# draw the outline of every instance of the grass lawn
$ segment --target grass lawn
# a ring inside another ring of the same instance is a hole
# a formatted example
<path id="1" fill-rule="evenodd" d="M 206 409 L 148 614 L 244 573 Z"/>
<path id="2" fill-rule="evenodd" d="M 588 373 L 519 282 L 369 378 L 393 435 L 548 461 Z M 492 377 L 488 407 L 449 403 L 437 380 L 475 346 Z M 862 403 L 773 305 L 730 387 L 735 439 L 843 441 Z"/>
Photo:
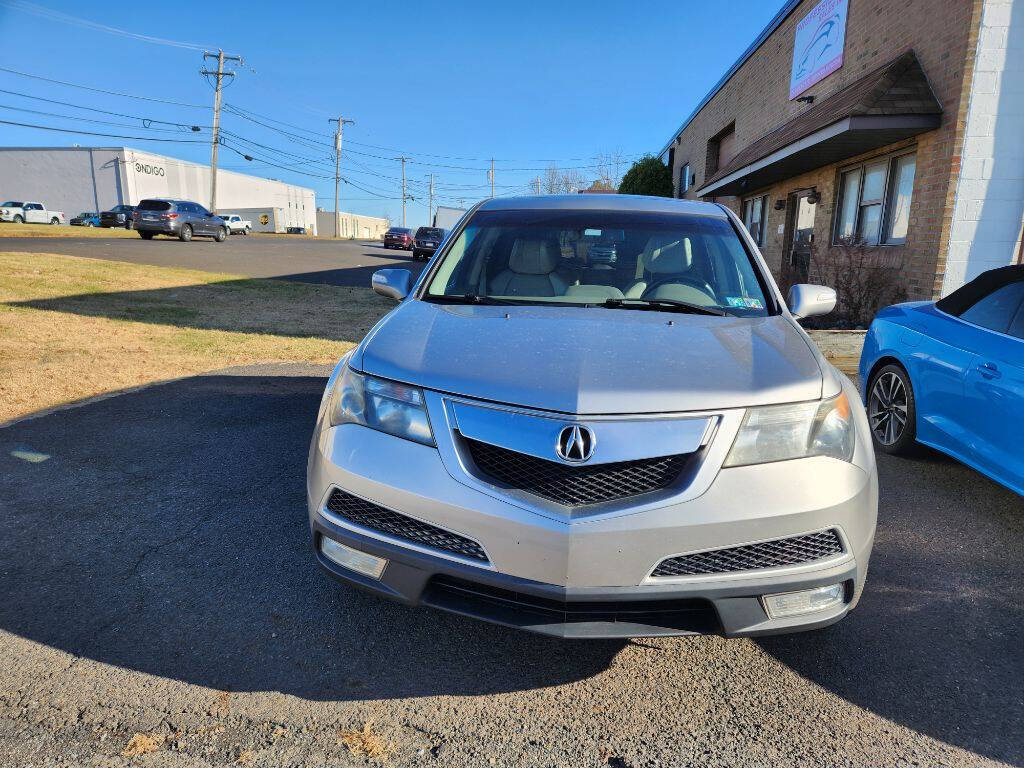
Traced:
<path id="1" fill-rule="evenodd" d="M 0 252 L 0 423 L 76 400 L 168 379 L 244 364 L 275 362 L 333 363 L 364 336 L 373 323 L 395 304 L 365 289 L 296 283 L 49 254 Z"/>
<path id="2" fill-rule="evenodd" d="M 19 224 L 4 222 L 0 224 L 0 237 L 90 237 L 111 238 L 140 237 L 136 231 L 119 228 L 108 228 L 60 225 L 36 224 Z"/>

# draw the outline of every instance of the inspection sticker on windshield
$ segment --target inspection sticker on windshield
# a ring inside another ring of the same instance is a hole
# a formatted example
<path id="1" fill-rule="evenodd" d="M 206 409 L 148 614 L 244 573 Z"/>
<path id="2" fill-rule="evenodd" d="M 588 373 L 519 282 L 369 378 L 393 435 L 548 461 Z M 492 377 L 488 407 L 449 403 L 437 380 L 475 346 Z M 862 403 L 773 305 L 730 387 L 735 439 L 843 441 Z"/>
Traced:
<path id="1" fill-rule="evenodd" d="M 761 300 L 757 298 L 743 297 L 727 296 L 726 298 L 727 306 L 739 308 L 756 309 L 763 309 L 763 304 Z"/>

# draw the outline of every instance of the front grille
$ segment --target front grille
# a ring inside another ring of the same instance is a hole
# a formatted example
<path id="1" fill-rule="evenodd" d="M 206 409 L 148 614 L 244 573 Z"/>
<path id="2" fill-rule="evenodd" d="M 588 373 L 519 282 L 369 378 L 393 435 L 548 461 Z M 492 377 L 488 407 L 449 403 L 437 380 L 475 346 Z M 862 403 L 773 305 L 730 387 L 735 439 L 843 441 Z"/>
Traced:
<path id="1" fill-rule="evenodd" d="M 339 490 L 335 489 L 328 498 L 327 507 L 330 512 L 359 526 L 427 547 L 453 553 L 487 563 L 488 558 L 479 544 L 471 539 L 399 513 Z"/>
<path id="2" fill-rule="evenodd" d="M 421 599 L 427 605 L 514 626 L 531 627 L 594 622 L 603 623 L 630 623 L 675 632 L 708 634 L 722 631 L 716 613 L 710 602 L 699 599 L 667 599 L 616 601 L 564 601 L 496 587 L 443 575 L 435 575 L 428 583 Z"/>
<path id="3" fill-rule="evenodd" d="M 639 495 L 667 488 L 678 479 L 693 454 L 682 454 L 646 459 L 591 465 L 568 465 L 535 457 L 463 437 L 473 461 L 480 472 L 504 487 L 530 493 L 568 507 L 585 506 Z"/>
<path id="4" fill-rule="evenodd" d="M 666 577 L 713 574 L 805 564 L 843 553 L 841 541 L 835 529 L 795 537 L 668 558 L 660 563 L 651 574 L 655 577 Z"/>

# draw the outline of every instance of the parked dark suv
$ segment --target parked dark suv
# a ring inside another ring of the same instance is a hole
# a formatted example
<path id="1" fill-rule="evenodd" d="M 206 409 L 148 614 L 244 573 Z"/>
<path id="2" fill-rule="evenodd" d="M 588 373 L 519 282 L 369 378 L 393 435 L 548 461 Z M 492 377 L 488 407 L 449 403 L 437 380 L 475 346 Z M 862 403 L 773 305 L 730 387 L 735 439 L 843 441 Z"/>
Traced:
<path id="1" fill-rule="evenodd" d="M 133 215 L 136 206 L 120 204 L 107 211 L 101 212 L 99 216 L 99 226 L 107 228 L 122 228 L 130 229 L 134 226 Z"/>
<path id="2" fill-rule="evenodd" d="M 219 242 L 225 241 L 229 234 L 228 226 L 222 219 L 197 203 L 186 201 L 162 199 L 147 199 L 141 201 L 134 212 L 134 224 L 143 239 L 152 239 L 154 235 L 161 234 L 178 237 L 181 241 L 189 241 L 195 236 L 205 236 L 212 237 Z"/>
<path id="3" fill-rule="evenodd" d="M 397 248 L 407 250 L 413 250 L 413 236 L 411 228 L 397 227 L 391 227 L 386 232 L 384 236 L 384 246 L 387 248 Z"/>
<path id="4" fill-rule="evenodd" d="M 434 254 L 446 234 L 444 229 L 433 227 L 421 227 L 416 230 L 414 241 L 413 254 L 413 259 L 423 258 L 425 260 Z"/>

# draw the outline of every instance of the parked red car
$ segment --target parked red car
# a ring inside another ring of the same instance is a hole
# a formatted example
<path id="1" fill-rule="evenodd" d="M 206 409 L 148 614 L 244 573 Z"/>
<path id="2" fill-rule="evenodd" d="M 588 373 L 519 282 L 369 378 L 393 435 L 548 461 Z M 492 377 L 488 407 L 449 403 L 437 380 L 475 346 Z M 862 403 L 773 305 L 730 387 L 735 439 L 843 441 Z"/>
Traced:
<path id="1" fill-rule="evenodd" d="M 399 227 L 392 227 L 385 232 L 384 239 L 384 246 L 387 248 L 397 248 L 405 250 L 412 250 L 414 246 L 413 230 L 409 228 Z"/>

